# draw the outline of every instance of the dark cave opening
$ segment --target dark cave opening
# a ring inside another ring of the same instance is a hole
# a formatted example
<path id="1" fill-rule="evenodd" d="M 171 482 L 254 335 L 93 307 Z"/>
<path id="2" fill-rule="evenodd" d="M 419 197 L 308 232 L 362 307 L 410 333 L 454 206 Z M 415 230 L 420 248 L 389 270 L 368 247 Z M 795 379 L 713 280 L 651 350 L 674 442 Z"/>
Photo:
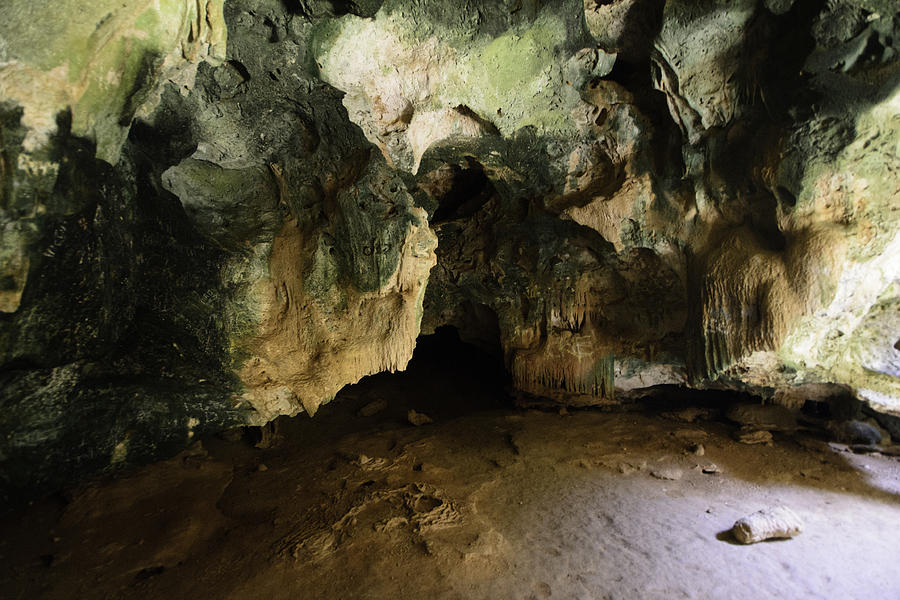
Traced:
<path id="1" fill-rule="evenodd" d="M 432 185 L 438 204 L 430 221 L 433 226 L 445 222 L 469 217 L 475 213 L 490 200 L 495 193 L 495 189 L 486 174 L 482 165 L 472 157 L 466 157 L 463 166 L 455 165 L 448 165 L 444 168 L 449 171 L 442 185 L 445 189 L 437 190 L 438 186 Z"/>
<path id="2" fill-rule="evenodd" d="M 510 377 L 505 367 L 498 332 L 494 336 L 488 327 L 482 327 L 483 339 L 465 342 L 455 326 L 438 326 L 434 333 L 419 336 L 413 356 L 405 370 L 394 373 L 384 372 L 364 377 L 357 383 L 345 386 L 330 403 L 323 405 L 312 419 L 306 414 L 279 417 L 267 425 L 242 427 L 240 437 L 247 443 L 261 449 L 301 440 L 307 443 L 314 439 L 326 444 L 352 432 L 396 430 L 418 425 L 441 423 L 485 412 L 508 410 L 514 408 L 514 398 L 510 392 Z M 222 438 L 235 438 L 235 433 L 212 437 L 210 444 L 220 446 Z"/>
<path id="3" fill-rule="evenodd" d="M 370 401 L 357 408 L 357 414 L 369 403 L 383 399 L 387 405 L 383 413 L 407 421 L 410 409 L 422 413 L 433 419 L 449 419 L 480 411 L 513 407 L 513 400 L 509 392 L 510 378 L 503 361 L 503 354 L 497 337 L 495 347 L 483 339 L 470 343 L 465 341 L 456 327 L 447 325 L 436 328 L 433 334 L 419 336 L 413 356 L 405 370 L 397 373 L 382 373 L 365 377 L 357 384 L 348 386 L 337 395 L 335 403 L 347 400 L 357 405 L 362 398 Z"/>

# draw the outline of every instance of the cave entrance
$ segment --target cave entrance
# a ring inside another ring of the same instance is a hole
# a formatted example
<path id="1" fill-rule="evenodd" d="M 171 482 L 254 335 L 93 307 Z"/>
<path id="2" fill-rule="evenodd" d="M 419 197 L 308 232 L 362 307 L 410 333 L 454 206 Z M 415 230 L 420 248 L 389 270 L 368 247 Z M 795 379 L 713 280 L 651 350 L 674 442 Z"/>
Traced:
<path id="1" fill-rule="evenodd" d="M 445 420 L 480 411 L 513 407 L 513 400 L 509 392 L 510 378 L 504 365 L 498 332 L 484 331 L 470 343 L 461 338 L 458 328 L 451 326 L 440 326 L 432 334 L 422 335 L 418 338 L 413 357 L 404 371 L 396 373 L 382 373 L 365 377 L 358 383 L 342 390 L 334 401 L 354 406 L 356 414 L 363 419 L 374 418 L 414 421 L 421 417 L 410 417 L 411 411 L 433 420 Z"/>
<path id="2" fill-rule="evenodd" d="M 243 428 L 244 441 L 258 448 L 275 447 L 292 440 L 308 444 L 329 445 L 347 435 L 447 422 L 458 418 L 514 408 L 515 402 L 511 390 L 511 379 L 505 367 L 499 329 L 495 315 L 475 307 L 461 329 L 448 325 L 437 327 L 433 333 L 419 336 L 413 355 L 405 370 L 394 373 L 383 372 L 364 377 L 355 384 L 345 386 L 332 401 L 320 407 L 313 419 L 305 415 L 279 417 L 265 425 Z"/>

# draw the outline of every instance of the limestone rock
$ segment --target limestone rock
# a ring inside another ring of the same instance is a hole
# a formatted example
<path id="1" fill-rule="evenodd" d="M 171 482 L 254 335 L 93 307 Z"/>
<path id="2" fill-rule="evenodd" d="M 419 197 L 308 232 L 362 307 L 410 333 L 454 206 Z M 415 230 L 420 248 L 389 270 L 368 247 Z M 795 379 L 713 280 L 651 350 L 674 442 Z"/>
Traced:
<path id="1" fill-rule="evenodd" d="M 774 538 L 791 538 L 797 536 L 802 531 L 803 523 L 799 516 L 792 510 L 785 506 L 778 506 L 768 509 L 763 509 L 736 521 L 732 529 L 735 539 L 744 544 L 750 544 Z"/>

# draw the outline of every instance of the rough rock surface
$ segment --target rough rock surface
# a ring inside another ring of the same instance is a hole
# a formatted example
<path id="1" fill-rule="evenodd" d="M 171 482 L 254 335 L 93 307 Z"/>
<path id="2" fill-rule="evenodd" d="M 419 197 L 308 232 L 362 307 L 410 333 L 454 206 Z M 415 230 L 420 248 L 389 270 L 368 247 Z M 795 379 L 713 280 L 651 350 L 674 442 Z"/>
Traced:
<path id="1" fill-rule="evenodd" d="M 0 476 L 4 488 L 47 488 L 88 473 L 169 455 L 200 433 L 316 409 L 363 375 L 405 368 L 420 333 L 451 324 L 470 342 L 500 350 L 521 398 L 577 405 L 612 403 L 666 385 L 748 391 L 797 409 L 806 397 L 855 396 L 878 410 L 900 414 L 900 59 L 900 17 L 892 0 L 777 1 L 525 0 L 463 2 L 270 0 L 56 3 L 12 0 L 0 8 Z"/>
<path id="2" fill-rule="evenodd" d="M 769 539 L 792 538 L 800 534 L 803 528 L 803 522 L 795 512 L 786 506 L 778 506 L 773 508 L 761 510 L 742 518 L 735 522 L 732 531 L 735 538 L 742 544 L 751 544 Z"/>

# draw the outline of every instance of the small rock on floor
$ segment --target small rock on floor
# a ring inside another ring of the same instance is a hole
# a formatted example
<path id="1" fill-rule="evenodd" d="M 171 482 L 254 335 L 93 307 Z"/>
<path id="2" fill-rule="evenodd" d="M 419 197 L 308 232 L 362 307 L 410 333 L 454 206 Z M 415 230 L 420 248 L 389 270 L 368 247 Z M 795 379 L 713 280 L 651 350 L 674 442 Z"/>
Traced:
<path id="1" fill-rule="evenodd" d="M 407 419 L 412 425 L 419 426 L 426 424 L 433 423 L 433 421 L 430 417 L 423 413 L 420 413 L 414 410 L 410 410 L 407 414 Z"/>
<path id="2" fill-rule="evenodd" d="M 745 444 L 767 444 L 773 442 L 773 437 L 770 431 L 759 430 L 758 431 L 746 432 L 741 433 L 738 438 L 738 441 Z"/>
<path id="3" fill-rule="evenodd" d="M 802 531 L 803 523 L 799 516 L 786 506 L 778 506 L 772 508 L 761 510 L 738 520 L 732 528 L 733 535 L 740 543 L 749 544 L 773 538 L 793 538 Z"/>
<path id="4" fill-rule="evenodd" d="M 694 444 L 688 447 L 688 451 L 692 454 L 696 456 L 705 456 L 705 448 L 702 444 Z"/>
<path id="5" fill-rule="evenodd" d="M 652 476 L 658 479 L 665 480 L 679 480 L 682 478 L 683 474 L 682 470 L 675 468 L 664 468 L 655 470 L 651 472 Z"/>
<path id="6" fill-rule="evenodd" d="M 386 409 L 388 405 L 387 401 L 383 399 L 377 399 L 367 404 L 360 409 L 357 414 L 361 417 L 368 417 L 373 416 Z"/>
<path id="7" fill-rule="evenodd" d="M 697 442 L 705 439 L 709 436 L 706 431 L 698 429 L 680 429 L 671 433 L 677 439 L 690 442 Z"/>

